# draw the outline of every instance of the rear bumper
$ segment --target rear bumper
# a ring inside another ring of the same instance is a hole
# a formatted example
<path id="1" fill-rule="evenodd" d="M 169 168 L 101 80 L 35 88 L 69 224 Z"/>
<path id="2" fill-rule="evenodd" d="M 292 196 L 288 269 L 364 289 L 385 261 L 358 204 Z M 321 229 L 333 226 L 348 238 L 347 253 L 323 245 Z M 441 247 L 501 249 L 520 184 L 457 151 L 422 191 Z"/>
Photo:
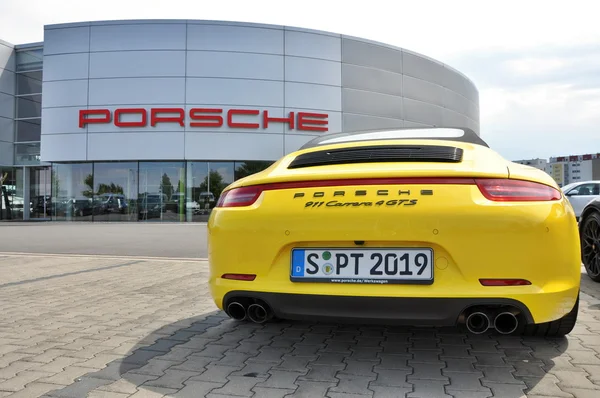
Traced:
<path id="1" fill-rule="evenodd" d="M 509 306 L 519 309 L 526 323 L 533 323 L 533 317 L 528 307 L 520 301 L 506 298 L 445 298 L 367 297 L 341 296 L 302 294 L 275 293 L 236 290 L 228 293 L 223 298 L 224 307 L 234 299 L 255 299 L 263 301 L 272 309 L 275 316 L 282 319 L 316 321 L 355 322 L 372 324 L 381 323 L 399 325 L 454 326 L 459 322 L 461 314 L 469 307 L 482 305 L 489 306 Z"/>

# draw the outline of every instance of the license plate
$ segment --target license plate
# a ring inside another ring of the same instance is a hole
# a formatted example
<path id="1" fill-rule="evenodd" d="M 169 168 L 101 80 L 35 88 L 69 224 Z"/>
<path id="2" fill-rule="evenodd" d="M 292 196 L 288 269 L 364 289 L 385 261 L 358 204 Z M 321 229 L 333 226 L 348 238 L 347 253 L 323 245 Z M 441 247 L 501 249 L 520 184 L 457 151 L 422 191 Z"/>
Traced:
<path id="1" fill-rule="evenodd" d="M 292 250 L 290 279 L 295 282 L 363 283 L 376 284 L 401 284 L 412 283 L 431 284 L 433 280 L 433 250 L 429 248 L 398 248 L 348 249 L 298 248 Z"/>

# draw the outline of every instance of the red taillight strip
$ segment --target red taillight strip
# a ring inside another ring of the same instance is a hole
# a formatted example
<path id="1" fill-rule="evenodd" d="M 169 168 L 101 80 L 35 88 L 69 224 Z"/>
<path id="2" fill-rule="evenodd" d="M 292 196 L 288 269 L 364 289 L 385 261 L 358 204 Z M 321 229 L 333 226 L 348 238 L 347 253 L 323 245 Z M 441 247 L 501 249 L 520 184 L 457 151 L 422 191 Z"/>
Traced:
<path id="1" fill-rule="evenodd" d="M 234 280 L 249 281 L 254 281 L 257 275 L 253 274 L 223 274 L 222 277 L 224 279 Z"/>
<path id="2" fill-rule="evenodd" d="M 397 178 L 367 178 L 345 179 L 310 180 L 279 182 L 238 187 L 222 193 L 215 207 L 235 207 L 248 206 L 254 203 L 263 191 L 290 189 L 349 186 L 390 185 L 415 184 L 428 185 L 477 185 L 479 189 L 485 198 L 492 201 L 542 201 L 559 200 L 561 196 L 560 191 L 547 185 L 529 181 L 504 178 L 439 177 L 399 177 Z"/>
<path id="3" fill-rule="evenodd" d="M 479 279 L 481 285 L 486 286 L 516 286 L 531 285 L 530 281 L 523 279 Z"/>

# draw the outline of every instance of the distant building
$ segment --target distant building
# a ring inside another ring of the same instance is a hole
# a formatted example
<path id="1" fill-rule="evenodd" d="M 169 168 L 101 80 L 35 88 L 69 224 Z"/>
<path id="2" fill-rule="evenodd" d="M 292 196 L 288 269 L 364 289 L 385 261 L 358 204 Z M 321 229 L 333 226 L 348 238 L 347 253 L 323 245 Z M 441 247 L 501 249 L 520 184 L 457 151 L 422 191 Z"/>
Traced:
<path id="1" fill-rule="evenodd" d="M 600 153 L 595 154 L 573 155 L 552 157 L 547 161 L 544 159 L 519 160 L 514 162 L 535 167 L 548 173 L 556 182 L 560 187 L 573 183 L 581 181 L 596 180 L 600 180 Z"/>

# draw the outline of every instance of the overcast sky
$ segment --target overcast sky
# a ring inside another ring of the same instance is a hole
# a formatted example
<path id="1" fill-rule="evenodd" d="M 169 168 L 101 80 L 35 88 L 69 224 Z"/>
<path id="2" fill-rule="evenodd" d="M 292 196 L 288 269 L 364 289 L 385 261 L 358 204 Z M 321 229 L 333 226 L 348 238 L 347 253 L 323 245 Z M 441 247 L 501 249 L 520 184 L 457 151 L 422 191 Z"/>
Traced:
<path id="1" fill-rule="evenodd" d="M 480 92 L 481 135 L 494 149 L 512 160 L 517 159 L 600 152 L 600 26 L 598 14 L 600 8 L 594 1 L 480 0 L 415 0 L 361 1 L 347 0 L 253 1 L 149 0 L 0 0 L 0 39 L 16 44 L 43 41 L 43 24 L 113 19 L 211 19 L 279 24 L 331 31 L 381 41 L 425 54 L 458 69 L 474 81 Z"/>

